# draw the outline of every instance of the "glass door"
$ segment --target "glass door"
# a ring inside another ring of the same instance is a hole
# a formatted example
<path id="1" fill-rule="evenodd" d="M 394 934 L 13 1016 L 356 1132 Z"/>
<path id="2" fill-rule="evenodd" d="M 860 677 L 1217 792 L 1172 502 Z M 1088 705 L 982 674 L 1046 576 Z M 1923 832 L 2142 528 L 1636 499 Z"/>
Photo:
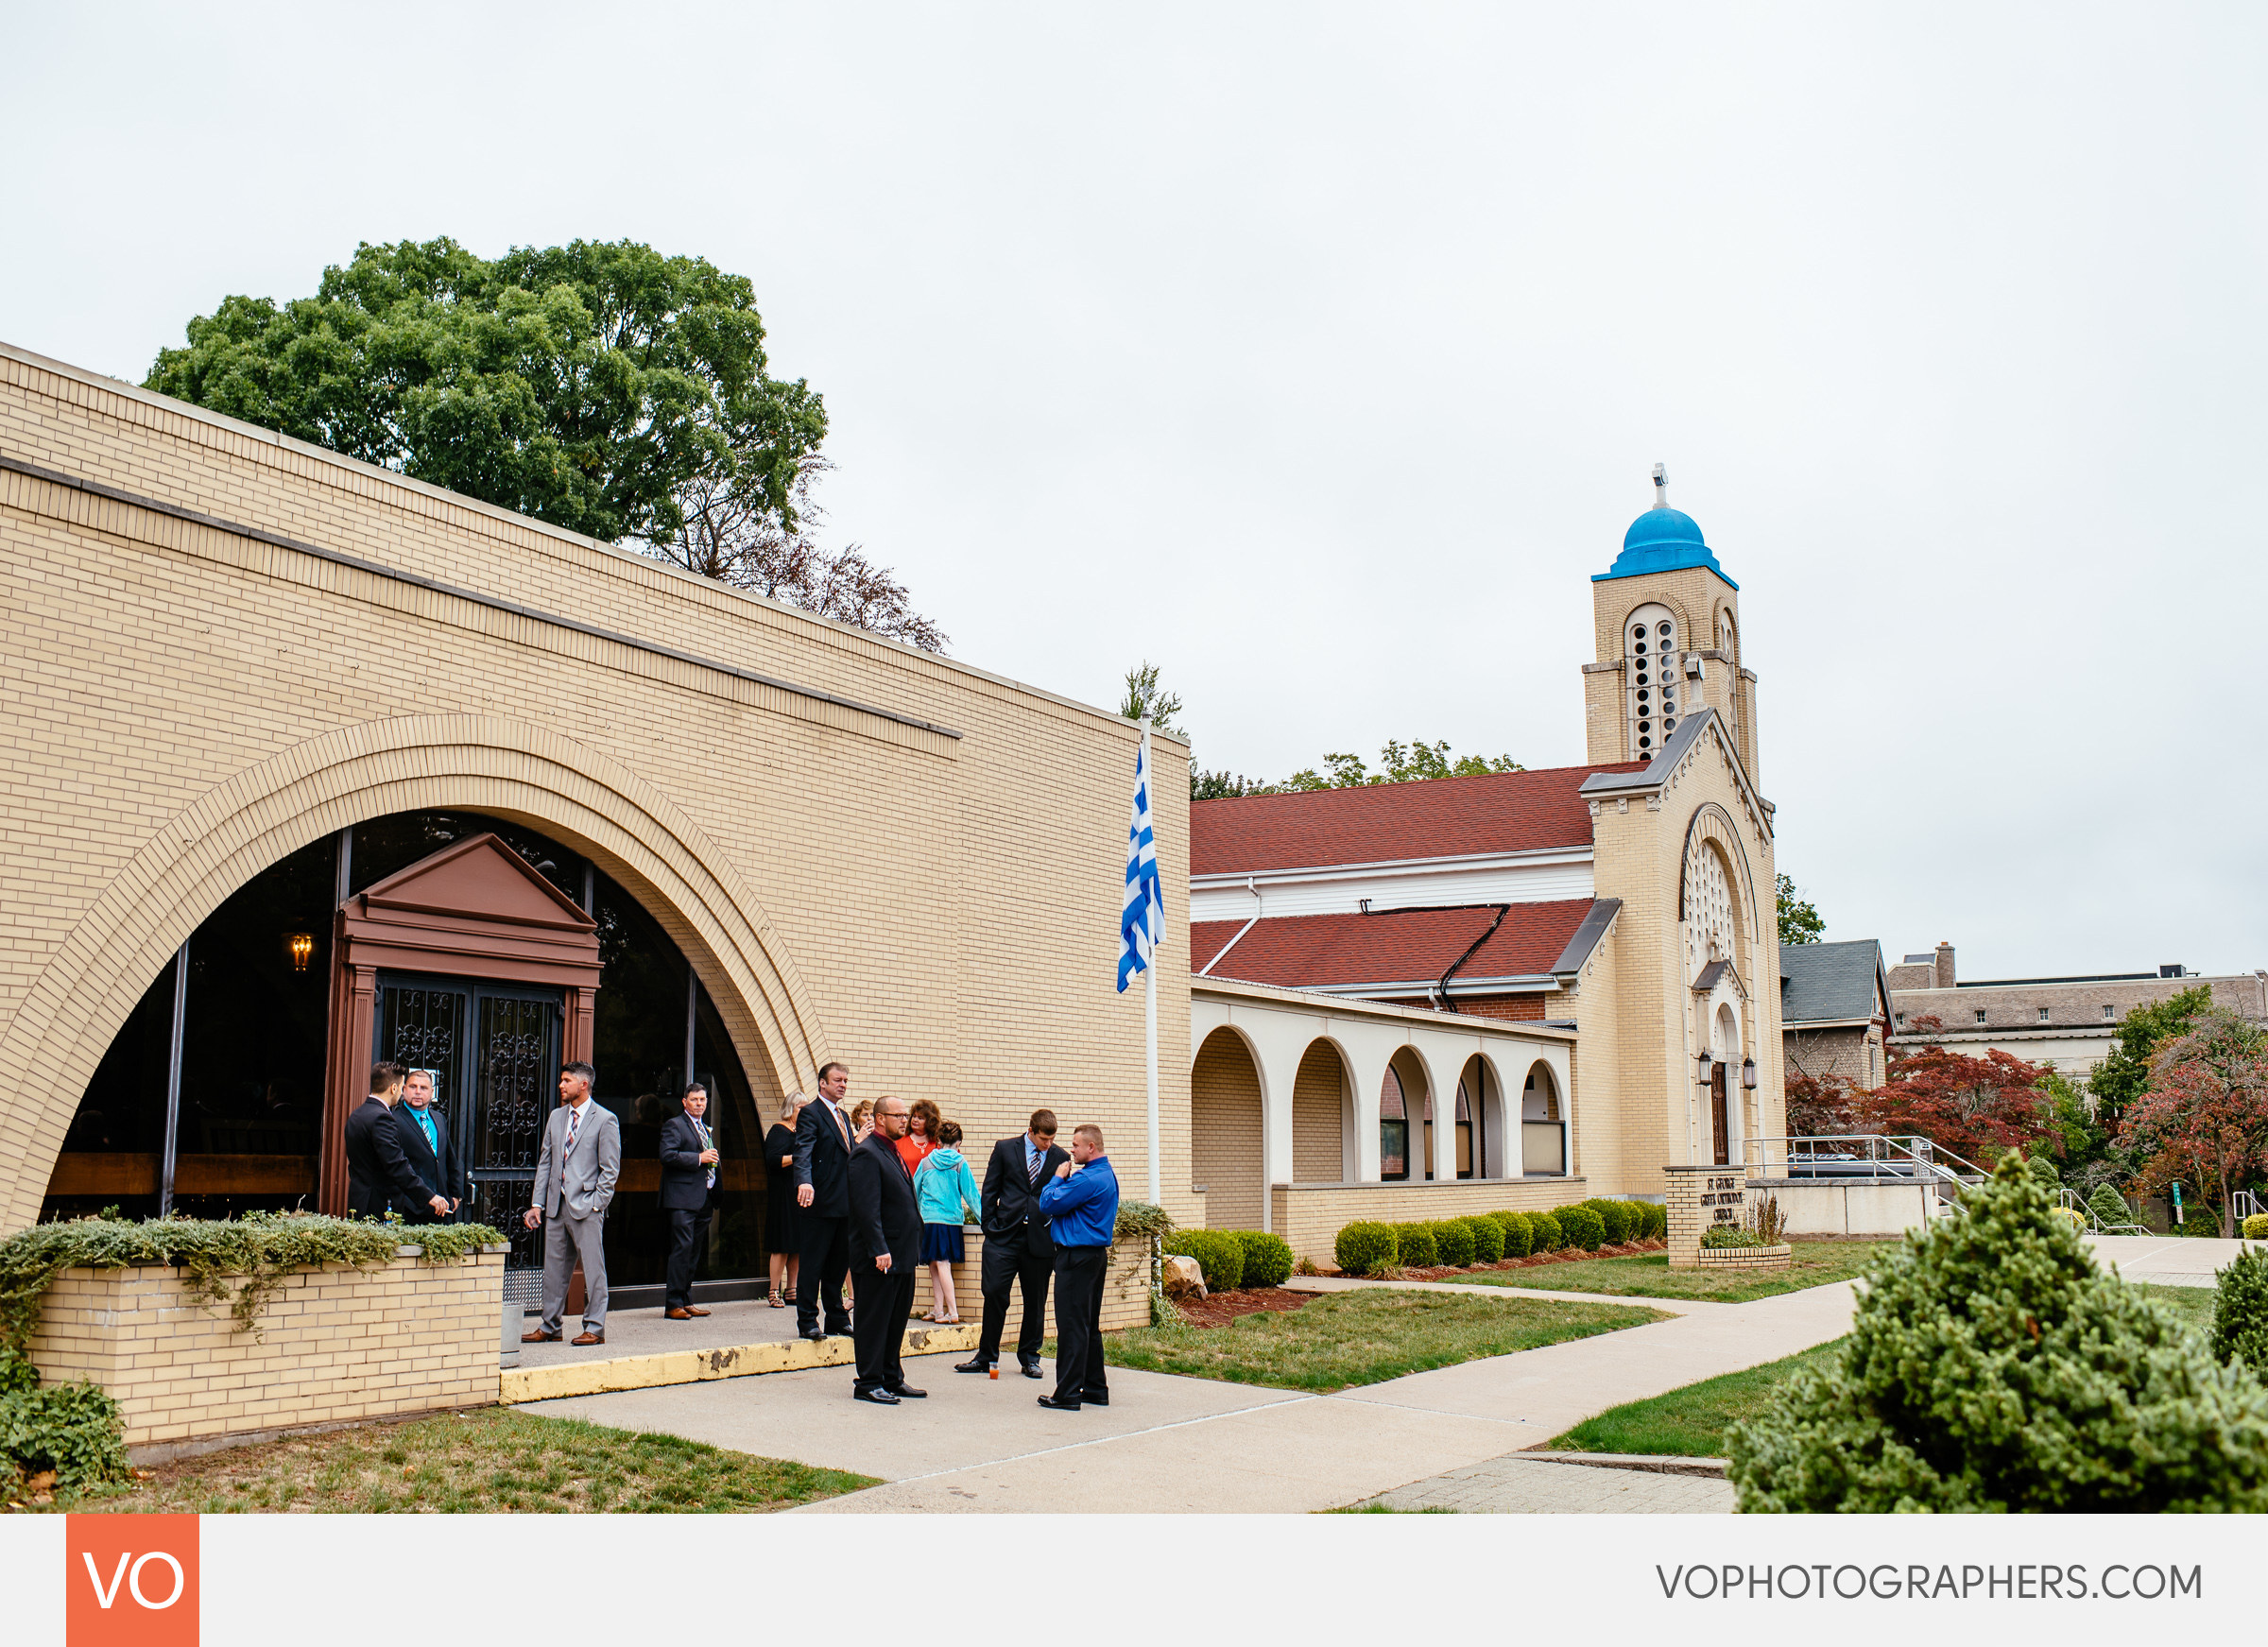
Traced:
<path id="1" fill-rule="evenodd" d="M 457 1135 L 474 1183 L 472 1217 L 507 1233 L 512 1244 L 507 1259 L 506 1299 L 530 1301 L 540 1295 L 541 1254 L 540 1233 L 525 1229 L 523 1215 L 532 1202 L 535 1172 L 544 1121 L 556 1101 L 562 1028 L 559 992 L 483 985 L 473 990 L 471 1067 L 472 1103 Z"/>

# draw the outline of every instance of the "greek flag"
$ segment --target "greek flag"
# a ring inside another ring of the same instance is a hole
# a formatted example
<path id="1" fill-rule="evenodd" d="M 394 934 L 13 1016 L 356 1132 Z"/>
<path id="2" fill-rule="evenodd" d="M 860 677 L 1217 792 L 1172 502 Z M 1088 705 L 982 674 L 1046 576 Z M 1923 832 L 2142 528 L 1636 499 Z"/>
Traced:
<path id="1" fill-rule="evenodd" d="M 1146 725 L 1138 755 L 1125 871 L 1117 988 L 1123 994 L 1133 975 L 1150 968 L 1162 929 L 1162 895 L 1152 825 L 1149 788 L 1149 738 Z"/>

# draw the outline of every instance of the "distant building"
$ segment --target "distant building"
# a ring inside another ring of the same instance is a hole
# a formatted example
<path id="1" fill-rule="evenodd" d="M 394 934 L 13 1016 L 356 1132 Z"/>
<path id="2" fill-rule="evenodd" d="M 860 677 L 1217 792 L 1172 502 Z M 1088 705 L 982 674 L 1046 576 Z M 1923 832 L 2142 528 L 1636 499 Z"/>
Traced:
<path id="1" fill-rule="evenodd" d="M 2087 1075 L 2109 1055 L 2120 1019 L 2132 1009 L 2201 986 L 2210 988 L 2215 1003 L 2255 1022 L 2268 1021 L 2268 971 L 2201 977 L 2181 965 L 2161 965 L 2156 971 L 1970 981 L 1957 980 L 1953 946 L 1941 942 L 1933 952 L 1908 954 L 1888 971 L 1893 1046 L 1917 1046 L 1931 1041 L 1979 1057 L 1992 1048 L 2070 1075 Z M 1937 1018 L 1943 1028 L 1924 1036 L 1912 1027 L 1924 1017 Z"/>
<path id="2" fill-rule="evenodd" d="M 1781 987 L 1781 1017 L 1787 1077 L 1837 1078 L 1868 1089 L 1882 1085 L 1892 1021 L 1891 993 L 1878 940 L 1784 945 L 1778 951 Z"/>

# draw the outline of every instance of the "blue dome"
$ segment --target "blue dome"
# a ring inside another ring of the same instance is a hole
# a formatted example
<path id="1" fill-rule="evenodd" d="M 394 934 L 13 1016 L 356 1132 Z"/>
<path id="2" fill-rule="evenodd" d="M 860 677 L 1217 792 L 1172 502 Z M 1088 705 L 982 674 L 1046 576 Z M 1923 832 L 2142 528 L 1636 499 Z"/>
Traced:
<path id="1" fill-rule="evenodd" d="M 1696 522 L 1682 511 L 1665 507 L 1648 509 L 1633 522 L 1624 535 L 1623 550 L 1607 573 L 1594 575 L 1593 582 L 1694 567 L 1706 568 L 1735 589 L 1739 586 L 1724 574 Z"/>

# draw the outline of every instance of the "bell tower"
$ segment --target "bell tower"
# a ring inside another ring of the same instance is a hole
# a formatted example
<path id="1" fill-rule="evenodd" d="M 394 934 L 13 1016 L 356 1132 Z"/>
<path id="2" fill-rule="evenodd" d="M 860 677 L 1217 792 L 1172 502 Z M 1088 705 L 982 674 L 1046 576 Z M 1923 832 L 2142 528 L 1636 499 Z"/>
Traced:
<path id="1" fill-rule="evenodd" d="M 1651 760 L 1667 746 L 1678 725 L 1704 707 L 1716 711 L 1729 732 L 1751 784 L 1761 787 L 1757 758 L 1754 673 L 1744 667 L 1737 585 L 1725 575 L 1695 521 L 1667 504 L 1665 467 L 1654 465 L 1654 506 L 1629 525 L 1621 553 L 1607 572 L 1593 576 L 1596 661 L 1584 666 L 1589 763 L 1599 764 Z"/>

